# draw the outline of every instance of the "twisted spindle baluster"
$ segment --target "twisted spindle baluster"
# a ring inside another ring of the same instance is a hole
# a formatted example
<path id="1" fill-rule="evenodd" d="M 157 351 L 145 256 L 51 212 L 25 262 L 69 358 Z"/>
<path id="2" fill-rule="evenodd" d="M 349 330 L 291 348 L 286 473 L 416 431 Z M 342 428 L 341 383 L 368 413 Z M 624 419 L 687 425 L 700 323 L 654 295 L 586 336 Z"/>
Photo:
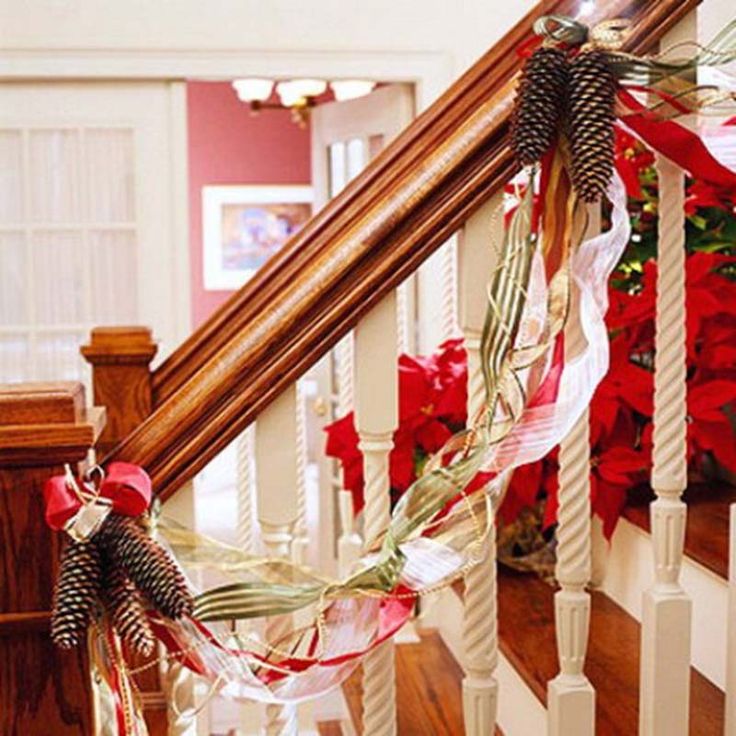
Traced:
<path id="1" fill-rule="evenodd" d="M 589 413 L 586 409 L 560 444 L 557 524 L 556 577 L 561 589 L 555 594 L 555 617 L 557 646 L 560 669 L 559 673 L 548 685 L 548 736 L 587 736 L 594 734 L 595 706 L 595 691 L 583 671 L 588 641 L 590 613 L 590 595 L 585 589 L 590 580 L 592 564 L 591 544 L 590 460 Z M 580 314 L 572 314 L 565 331 L 566 360 L 574 360 L 586 345 L 580 322 Z M 590 206 L 588 213 L 588 225 L 585 238 L 593 237 L 600 229 L 600 206 Z"/>
<path id="2" fill-rule="evenodd" d="M 306 479 L 307 457 L 307 431 L 304 392 L 302 384 L 297 382 L 296 409 L 295 421 L 296 425 L 296 493 L 297 501 L 296 518 L 292 548 L 292 559 L 299 564 L 305 564 L 309 541 L 308 537 L 307 516 L 307 500 Z"/>
<path id="3" fill-rule="evenodd" d="M 652 485 L 657 497 L 651 505 L 651 530 L 655 567 L 655 582 L 644 594 L 642 616 L 640 716 L 640 733 L 646 736 L 685 736 L 688 732 L 690 666 L 691 601 L 678 582 L 683 553 L 686 507 L 680 498 L 687 481 L 686 446 L 686 398 L 684 177 L 682 171 L 666 159 L 659 157 L 656 164 L 659 177 L 659 220 L 654 413 Z"/>
<path id="4" fill-rule="evenodd" d="M 459 330 L 458 309 L 458 251 L 457 238 L 453 237 L 441 248 L 442 258 L 442 324 L 443 340 L 457 335 Z"/>
<path id="5" fill-rule="evenodd" d="M 587 646 L 590 614 L 590 594 L 584 589 L 590 579 L 591 565 L 590 480 L 589 417 L 587 409 L 561 444 L 559 457 L 560 467 L 559 476 L 556 579 L 562 588 L 555 594 L 556 633 L 560 672 L 548 685 L 548 732 L 550 736 L 583 736 L 594 733 L 595 693 L 583 670 Z"/>
<path id="6" fill-rule="evenodd" d="M 398 422 L 397 327 L 396 294 L 392 292 L 358 324 L 355 334 L 355 399 L 356 425 L 364 458 L 365 500 L 364 520 L 366 545 L 372 546 L 385 530 L 390 518 L 389 454 L 393 446 L 392 436 Z M 393 736 L 396 732 L 396 702 L 393 640 L 387 640 L 363 659 L 363 722 L 365 736 Z"/>
<path id="7" fill-rule="evenodd" d="M 463 639 L 465 651 L 463 690 L 465 732 L 471 736 L 483 736 L 494 732 L 498 705 L 498 685 L 495 675 L 498 662 L 496 561 L 495 526 L 493 526 L 480 551 L 478 563 L 468 572 L 465 579 Z M 491 271 L 496 262 L 496 250 L 502 239 L 502 223 L 500 215 L 502 204 L 502 192 L 491 197 L 464 225 L 458 242 L 459 272 L 460 322 L 464 335 L 468 361 L 468 416 L 472 419 L 485 402 L 485 389 L 480 360 L 480 341 L 486 306 L 485 294 Z"/>
<path id="8" fill-rule="evenodd" d="M 239 437 L 236 444 L 236 478 L 238 515 L 237 526 L 237 542 L 239 548 L 249 553 L 254 553 L 254 533 L 253 510 L 255 487 L 254 466 L 254 426 L 250 425 Z"/>

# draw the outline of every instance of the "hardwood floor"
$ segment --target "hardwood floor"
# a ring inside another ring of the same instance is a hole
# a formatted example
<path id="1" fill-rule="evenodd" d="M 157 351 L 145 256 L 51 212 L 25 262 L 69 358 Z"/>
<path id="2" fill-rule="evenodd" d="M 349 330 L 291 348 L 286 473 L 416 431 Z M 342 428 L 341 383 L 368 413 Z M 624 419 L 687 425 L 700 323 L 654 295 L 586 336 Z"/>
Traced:
<path id="1" fill-rule="evenodd" d="M 463 724 L 461 683 L 463 675 L 462 670 L 435 630 L 420 631 L 421 643 L 396 645 L 397 704 L 398 736 L 458 736 L 464 733 Z M 342 687 L 349 707 L 356 733 L 362 733 L 361 695 L 362 691 L 361 679 L 362 674 L 359 669 Z M 319 733 L 323 736 L 342 736 L 342 730 L 338 722 L 319 723 Z"/>

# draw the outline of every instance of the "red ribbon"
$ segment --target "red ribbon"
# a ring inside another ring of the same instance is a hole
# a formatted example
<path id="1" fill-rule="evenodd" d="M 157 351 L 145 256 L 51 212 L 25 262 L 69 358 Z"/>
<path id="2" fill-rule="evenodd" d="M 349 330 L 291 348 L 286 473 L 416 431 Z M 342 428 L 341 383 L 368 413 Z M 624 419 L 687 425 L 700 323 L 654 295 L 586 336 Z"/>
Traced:
<path id="1" fill-rule="evenodd" d="M 693 132 L 673 121 L 659 118 L 640 103 L 628 92 L 621 89 L 618 94 L 621 101 L 631 112 L 619 118 L 646 143 L 692 175 L 696 179 L 730 190 L 736 190 L 736 174 L 716 160 L 701 139 Z"/>
<path id="2" fill-rule="evenodd" d="M 152 488 L 150 479 L 146 472 L 139 466 L 123 462 L 113 462 L 108 468 L 107 473 L 98 490 L 99 496 L 112 500 L 112 511 L 129 516 L 139 516 L 149 508 L 152 495 Z M 81 509 L 82 503 L 63 475 L 49 477 L 44 486 L 45 518 L 49 527 L 58 531 L 64 529 L 66 523 Z M 81 488 L 85 487 L 78 481 Z"/>

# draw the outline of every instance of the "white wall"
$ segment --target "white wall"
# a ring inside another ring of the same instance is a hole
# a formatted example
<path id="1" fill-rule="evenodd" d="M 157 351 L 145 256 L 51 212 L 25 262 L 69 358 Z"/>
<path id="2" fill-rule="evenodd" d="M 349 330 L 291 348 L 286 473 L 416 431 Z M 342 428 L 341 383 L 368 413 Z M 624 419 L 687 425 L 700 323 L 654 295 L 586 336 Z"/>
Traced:
<path id="1" fill-rule="evenodd" d="M 244 50 L 325 52 L 399 51 L 447 54 L 454 76 L 462 71 L 508 30 L 533 4 L 532 0 L 306 0 L 27 0 L 0 0 L 0 50 L 75 50 L 96 49 L 137 50 L 187 50 L 208 49 L 224 51 Z"/>

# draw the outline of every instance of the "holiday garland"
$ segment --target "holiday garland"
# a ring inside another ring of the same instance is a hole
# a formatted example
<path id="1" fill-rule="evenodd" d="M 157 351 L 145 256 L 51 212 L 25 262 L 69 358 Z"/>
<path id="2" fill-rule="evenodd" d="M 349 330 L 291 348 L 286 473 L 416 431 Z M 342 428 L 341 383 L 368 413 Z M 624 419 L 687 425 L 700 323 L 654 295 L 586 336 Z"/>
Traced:
<path id="1" fill-rule="evenodd" d="M 681 153 L 699 139 L 667 118 L 673 108 L 697 109 L 697 96 L 665 90 L 675 72 L 690 69 L 707 56 L 727 61 L 723 38 L 708 51 L 678 63 L 628 57 L 613 51 L 622 29 L 611 25 L 591 31 L 570 19 L 548 17 L 536 26 L 543 44 L 527 61 L 514 117 L 512 141 L 520 163 L 528 167 L 529 184 L 508 226 L 488 291 L 488 307 L 481 343 L 481 363 L 486 389 L 485 407 L 426 461 L 423 471 L 396 503 L 389 523 L 345 580 L 333 580 L 287 561 L 252 557 L 159 519 L 157 531 L 181 565 L 204 583 L 193 609 L 188 586 L 176 564 L 139 524 L 139 507 L 119 503 L 139 496 L 143 480 L 131 472 L 124 482 L 111 466 L 106 484 L 88 484 L 64 521 L 74 534 L 59 581 L 54 619 L 60 645 L 79 642 L 81 629 L 94 617 L 94 661 L 117 706 L 119 730 L 124 734 L 140 728 L 140 719 L 132 711 L 128 667 L 114 629 L 138 649 L 148 648 L 146 627 L 130 624 L 137 614 L 121 610 L 118 597 L 105 596 L 108 613 L 99 620 L 92 600 L 100 597 L 102 574 L 117 586 L 132 584 L 148 602 L 148 624 L 171 658 L 205 678 L 225 694 L 270 702 L 292 702 L 316 696 L 344 680 L 363 655 L 394 634 L 410 615 L 418 595 L 449 585 L 480 559 L 493 518 L 492 503 L 500 495 L 513 468 L 541 458 L 565 436 L 589 402 L 608 365 L 608 341 L 604 317 L 607 307 L 606 282 L 630 236 L 625 194 L 619 175 L 613 173 L 613 104 L 624 104 L 623 119 L 640 137 L 706 181 L 734 181 L 734 173 L 717 163 L 703 145 L 696 158 Z M 611 228 L 581 244 L 586 215 L 584 205 L 606 194 L 611 206 Z M 291 632 L 264 638 L 234 623 L 303 611 Z M 649 75 L 648 95 L 662 91 L 665 110 L 651 111 L 622 87 Z M 74 483 L 52 478 L 46 498 L 50 508 Z M 579 325 L 583 339 L 573 355 L 569 354 L 571 325 Z M 128 579 L 111 579 L 110 562 L 122 568 Z M 552 103 L 535 110 L 552 90 Z"/>

